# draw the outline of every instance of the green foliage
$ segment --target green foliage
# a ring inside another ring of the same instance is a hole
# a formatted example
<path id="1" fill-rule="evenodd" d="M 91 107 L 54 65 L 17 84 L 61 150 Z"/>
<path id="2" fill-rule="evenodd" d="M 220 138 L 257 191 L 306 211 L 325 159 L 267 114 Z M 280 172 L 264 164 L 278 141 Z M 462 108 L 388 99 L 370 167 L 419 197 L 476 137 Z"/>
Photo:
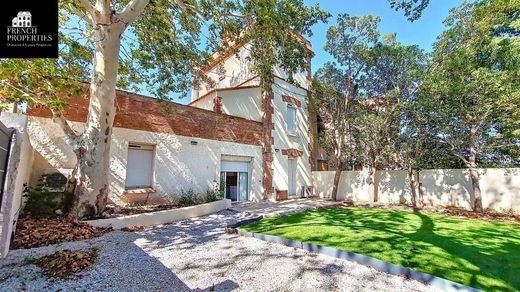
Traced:
<path id="1" fill-rule="evenodd" d="M 91 248 L 90 249 L 90 254 L 95 258 L 97 258 L 99 255 L 101 251 L 101 248 L 96 246 Z"/>
<path id="2" fill-rule="evenodd" d="M 206 190 L 205 198 L 206 202 L 212 202 L 220 200 L 224 198 L 224 188 L 219 185 L 215 185 L 212 187 L 208 188 L 207 192 Z"/>
<path id="3" fill-rule="evenodd" d="M 325 49 L 335 58 L 336 63 L 328 63 L 318 70 L 315 76 L 313 97 L 321 117 L 327 125 L 319 137 L 320 145 L 329 153 L 341 153 L 343 164 L 358 164 L 365 163 L 372 167 L 387 168 L 403 167 L 402 152 L 404 146 L 400 136 L 402 131 L 408 123 L 409 118 L 405 113 L 405 106 L 414 99 L 417 85 L 423 76 L 426 65 L 426 55 L 416 46 L 405 46 L 395 40 L 396 34 L 382 36 L 377 29 L 380 18 L 375 16 L 351 16 L 340 13 L 337 23 L 328 29 Z"/>
<path id="4" fill-rule="evenodd" d="M 25 256 L 24 259 L 24 263 L 27 264 L 36 264 L 38 262 L 38 258 L 33 256 Z"/>
<path id="5" fill-rule="evenodd" d="M 189 190 L 181 190 L 181 193 L 179 197 L 178 204 L 181 207 L 185 207 L 199 204 L 201 202 L 200 197 L 191 189 L 187 189 Z"/>
<path id="6" fill-rule="evenodd" d="M 178 205 L 181 207 L 193 206 L 194 205 L 212 202 L 220 200 L 224 198 L 224 190 L 219 185 L 214 184 L 214 185 L 209 187 L 207 191 L 204 193 L 199 194 L 195 193 L 192 189 L 185 190 L 181 190 L 181 192 L 178 201 Z"/>
<path id="7" fill-rule="evenodd" d="M 277 64 L 286 70 L 290 75 L 305 68 L 308 54 L 306 45 L 299 36 L 310 36 L 312 26 L 329 18 L 330 14 L 322 10 L 319 5 L 307 6 L 303 0 L 267 0 L 251 1 L 235 0 L 213 1 L 204 0 L 184 1 L 159 0 L 148 2 L 139 18 L 128 26 L 122 37 L 122 41 L 117 84 L 119 88 L 137 90 L 145 88 L 157 97 L 165 99 L 172 93 L 187 92 L 191 86 L 206 80 L 203 69 L 214 53 L 232 50 L 234 43 L 251 42 L 252 71 L 260 75 L 263 81 L 270 81 L 273 77 L 272 67 Z M 77 1 L 59 0 L 59 59 L 5 59 L 0 61 L 0 94 L 10 102 L 39 103 L 60 110 L 67 105 L 67 97 L 85 89 L 81 83 L 89 80 L 92 73 L 92 60 L 96 43 L 93 32 L 97 28 L 89 25 L 87 11 Z M 403 10 L 408 19 L 417 19 L 428 3 L 427 0 L 417 1 L 389 0 L 390 5 L 397 10 Z M 129 0 L 111 1 L 110 6 L 115 15 L 123 11 Z"/>
<path id="8" fill-rule="evenodd" d="M 31 187 L 24 183 L 24 191 L 23 196 L 26 200 L 25 204 L 24 211 L 30 213 L 34 215 L 55 215 L 55 210 L 64 210 L 64 204 L 65 196 L 64 192 L 54 190 L 48 187 L 45 174 L 39 181 L 38 185 L 35 187 Z"/>
<path id="9" fill-rule="evenodd" d="M 344 209 L 325 209 L 278 217 L 268 218 L 243 227 L 246 231 L 264 233 L 305 242 L 323 245 L 370 256 L 395 264 L 413 269 L 487 291 L 516 291 L 520 289 L 520 230 L 517 223 L 488 220 L 482 220 L 418 212 L 348 207 Z"/>
<path id="10" fill-rule="evenodd" d="M 426 78 L 415 107 L 420 111 L 419 121 L 431 134 L 438 143 L 442 143 L 467 165 L 471 164 L 469 158 L 472 147 L 478 153 L 476 164 L 485 167 L 500 167 L 520 165 L 520 74 L 520 39 L 514 36 L 515 26 L 519 19 L 520 1 L 493 0 L 485 1 L 467 2 L 452 11 L 445 22 L 448 28 L 439 38 L 435 45 L 429 73 Z"/>

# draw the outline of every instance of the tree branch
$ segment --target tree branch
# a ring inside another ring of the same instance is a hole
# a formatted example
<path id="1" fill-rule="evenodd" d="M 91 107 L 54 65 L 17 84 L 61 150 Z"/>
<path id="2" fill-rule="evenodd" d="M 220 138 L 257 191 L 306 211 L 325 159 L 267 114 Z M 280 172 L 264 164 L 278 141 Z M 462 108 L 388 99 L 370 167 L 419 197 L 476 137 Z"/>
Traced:
<path id="1" fill-rule="evenodd" d="M 203 15 L 202 11 L 197 7 L 197 6 L 186 3 L 182 0 L 174 0 L 174 1 L 180 9 L 185 10 L 190 10 L 195 13 L 201 17 L 206 20 L 209 20 L 209 18 Z"/>
<path id="2" fill-rule="evenodd" d="M 70 11 L 82 20 L 84 20 L 88 25 L 93 26 L 94 21 L 93 20 L 92 16 L 87 11 L 87 13 L 82 11 L 75 6 L 73 5 L 69 5 L 69 7 Z"/>
<path id="3" fill-rule="evenodd" d="M 63 117 L 62 113 L 60 111 L 51 109 L 51 111 L 53 115 L 53 122 L 57 123 L 60 126 L 67 137 L 68 140 L 72 142 L 77 142 L 77 141 L 80 136 L 72 129 L 68 123 Z"/>
<path id="4" fill-rule="evenodd" d="M 94 22 L 95 17 L 94 8 L 89 0 L 78 0 L 82 8 L 84 8 L 86 12 L 85 16 L 87 16 L 89 21 L 91 21 L 91 23 L 95 23 Z"/>
<path id="5" fill-rule="evenodd" d="M 121 13 L 117 14 L 117 17 L 122 21 L 127 24 L 134 22 L 137 19 L 144 9 L 149 2 L 149 0 L 131 0 L 123 10 Z"/>

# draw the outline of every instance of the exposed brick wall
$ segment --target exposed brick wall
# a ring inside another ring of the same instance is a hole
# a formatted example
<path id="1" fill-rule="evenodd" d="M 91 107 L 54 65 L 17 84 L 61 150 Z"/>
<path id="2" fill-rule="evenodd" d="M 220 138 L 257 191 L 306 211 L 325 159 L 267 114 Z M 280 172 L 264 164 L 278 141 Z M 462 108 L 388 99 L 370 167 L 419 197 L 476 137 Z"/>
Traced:
<path id="1" fill-rule="evenodd" d="M 282 149 L 282 155 L 285 155 L 292 158 L 299 157 L 303 155 L 303 151 L 301 151 L 297 149 Z"/>
<path id="2" fill-rule="evenodd" d="M 213 111 L 218 113 L 222 113 L 222 98 L 220 96 L 216 96 L 213 101 Z"/>
<path id="3" fill-rule="evenodd" d="M 117 112 L 114 123 L 115 127 L 154 132 L 177 134 L 183 136 L 194 137 L 247 144 L 262 145 L 262 123 L 242 118 L 213 112 L 197 108 L 164 101 L 159 101 L 149 97 L 123 91 L 117 91 Z M 88 98 L 78 96 L 69 99 L 69 107 L 64 111 L 64 115 L 67 120 L 79 122 L 85 122 L 88 114 Z M 47 108 L 40 106 L 35 106 L 28 109 L 27 114 L 33 116 L 51 118 L 52 114 Z"/>
<path id="4" fill-rule="evenodd" d="M 282 95 L 282 99 L 285 103 L 286 102 L 290 103 L 298 107 L 301 107 L 301 101 L 293 97 L 285 95 Z"/>
<path id="5" fill-rule="evenodd" d="M 277 201 L 286 200 L 288 199 L 288 191 L 286 190 L 276 190 L 276 199 Z"/>

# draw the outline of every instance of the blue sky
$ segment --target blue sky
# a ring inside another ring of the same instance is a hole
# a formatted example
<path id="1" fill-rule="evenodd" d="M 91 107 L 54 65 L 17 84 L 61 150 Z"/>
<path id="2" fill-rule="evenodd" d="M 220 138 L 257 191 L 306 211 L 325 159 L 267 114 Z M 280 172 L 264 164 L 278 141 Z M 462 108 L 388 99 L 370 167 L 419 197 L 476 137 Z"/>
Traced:
<path id="1" fill-rule="evenodd" d="M 328 27 L 335 22 L 335 17 L 340 13 L 347 13 L 351 15 L 362 15 L 371 14 L 380 16 L 382 18 L 378 29 L 384 34 L 393 33 L 397 33 L 397 40 L 402 43 L 409 45 L 417 44 L 426 51 L 430 51 L 436 38 L 444 29 L 443 21 L 448 15 L 449 9 L 461 5 L 464 0 L 432 0 L 420 19 L 413 22 L 408 21 L 404 16 L 402 11 L 396 11 L 391 8 L 387 0 L 305 0 L 306 5 L 313 5 L 318 2 L 322 9 L 330 12 L 334 16 L 330 18 L 328 23 L 322 24 L 318 24 L 313 27 L 313 36 L 309 38 L 312 44 L 315 54 L 311 66 L 313 73 L 326 62 L 332 60 L 331 56 L 323 50 L 326 39 L 326 32 Z M 183 104 L 189 103 L 189 95 L 179 99 L 176 95 L 172 95 L 173 101 Z"/>

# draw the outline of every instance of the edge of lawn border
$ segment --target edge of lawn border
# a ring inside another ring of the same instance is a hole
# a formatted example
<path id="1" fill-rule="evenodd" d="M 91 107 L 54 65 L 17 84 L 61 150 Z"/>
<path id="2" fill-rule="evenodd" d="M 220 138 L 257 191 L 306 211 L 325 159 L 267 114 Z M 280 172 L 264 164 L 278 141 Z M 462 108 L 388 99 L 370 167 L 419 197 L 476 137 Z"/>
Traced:
<path id="1" fill-rule="evenodd" d="M 233 233 L 243 236 L 256 238 L 264 241 L 278 243 L 290 247 L 298 248 L 354 262 L 361 264 L 392 275 L 404 276 L 409 279 L 413 279 L 446 291 L 481 291 L 481 290 L 458 283 L 442 278 L 408 268 L 400 266 L 387 262 L 368 256 L 325 246 L 298 241 L 272 235 L 250 232 L 238 229 L 238 227 L 252 223 L 263 219 L 263 215 L 236 222 L 236 223 L 226 226 L 226 232 Z"/>

